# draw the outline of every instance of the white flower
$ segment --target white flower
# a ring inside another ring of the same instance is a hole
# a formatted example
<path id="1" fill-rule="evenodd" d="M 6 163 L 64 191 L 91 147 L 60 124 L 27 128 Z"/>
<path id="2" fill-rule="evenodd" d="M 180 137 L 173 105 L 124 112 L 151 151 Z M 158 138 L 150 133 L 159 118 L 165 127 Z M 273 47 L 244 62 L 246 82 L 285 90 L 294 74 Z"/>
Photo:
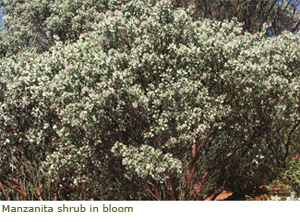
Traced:
<path id="1" fill-rule="evenodd" d="M 52 83 L 50 84 L 49 85 L 50 90 L 53 90 L 55 88 L 55 84 Z"/>
<path id="2" fill-rule="evenodd" d="M 110 10 L 109 9 L 106 13 L 106 15 L 108 15 L 112 16 L 113 14 L 114 13 Z"/>
<path id="3" fill-rule="evenodd" d="M 149 99 L 148 98 L 144 98 L 144 103 L 148 103 Z"/>
<path id="4" fill-rule="evenodd" d="M 116 10 L 114 13 L 115 17 L 116 16 L 120 17 L 124 14 L 120 11 Z"/>
<path id="5" fill-rule="evenodd" d="M 136 108 L 138 107 L 138 103 L 137 102 L 133 102 L 132 105 L 135 109 Z"/>
<path id="6" fill-rule="evenodd" d="M 85 119 L 85 114 L 83 110 L 79 115 L 81 119 L 85 120 L 86 118 Z"/>
<path id="7" fill-rule="evenodd" d="M 157 173 L 160 173 L 165 171 L 166 169 L 162 167 L 157 167 L 156 169 Z"/>

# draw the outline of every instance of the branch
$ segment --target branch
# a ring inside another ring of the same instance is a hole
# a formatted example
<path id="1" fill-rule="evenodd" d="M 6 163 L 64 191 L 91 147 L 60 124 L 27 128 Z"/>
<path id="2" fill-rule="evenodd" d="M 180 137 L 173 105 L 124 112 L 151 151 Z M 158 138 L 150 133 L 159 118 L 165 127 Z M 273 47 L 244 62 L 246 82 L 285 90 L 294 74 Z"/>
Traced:
<path id="1" fill-rule="evenodd" d="M 43 184 L 40 184 L 39 189 L 37 191 L 38 197 L 40 201 L 44 201 L 43 200 L 41 196 L 41 190 L 43 186 Z"/>
<path id="2" fill-rule="evenodd" d="M 9 200 L 9 198 L 5 191 L 5 190 L 1 182 L 0 181 L 0 186 L 4 195 L 7 200 Z"/>
<path id="3" fill-rule="evenodd" d="M 199 185 L 198 185 L 196 193 L 195 193 L 193 198 L 196 199 L 197 195 L 201 190 L 203 184 L 206 178 L 212 173 L 219 167 L 225 163 L 229 159 L 237 152 L 237 150 L 244 146 L 245 145 L 242 145 L 238 146 L 229 154 L 222 160 L 217 164 L 209 169 L 204 175 L 201 179 Z"/>
<path id="4" fill-rule="evenodd" d="M 21 189 L 19 189 L 11 185 L 6 183 L 7 182 L 2 181 L 3 184 L 8 187 L 16 191 L 22 195 L 23 199 L 23 200 L 27 200 L 26 195 L 23 188 L 21 187 Z M 16 181 L 14 180 L 10 178 L 9 177 L 10 181 Z M 17 183 L 19 187 L 20 187 L 20 185 Z"/>
<path id="5" fill-rule="evenodd" d="M 288 138 L 288 140 L 286 144 L 286 152 L 284 157 L 283 160 L 285 160 L 288 154 L 288 148 L 290 143 L 291 137 L 294 132 L 300 124 L 300 121 L 297 122 L 297 123 L 290 132 Z"/>

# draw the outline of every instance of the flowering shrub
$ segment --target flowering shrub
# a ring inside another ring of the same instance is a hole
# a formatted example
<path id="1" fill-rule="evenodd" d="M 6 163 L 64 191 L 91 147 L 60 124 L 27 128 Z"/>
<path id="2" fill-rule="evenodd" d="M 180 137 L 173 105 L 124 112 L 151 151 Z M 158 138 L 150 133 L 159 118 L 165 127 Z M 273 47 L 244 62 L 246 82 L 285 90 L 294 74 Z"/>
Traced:
<path id="1" fill-rule="evenodd" d="M 272 167 L 276 161 L 283 162 L 291 145 L 292 135 L 299 124 L 299 36 L 287 33 L 277 37 L 265 39 L 264 32 L 253 35 L 243 32 L 241 25 L 235 21 L 220 23 L 208 20 L 195 21 L 190 17 L 189 10 L 173 8 L 169 1 L 159 1 L 155 4 L 148 1 L 130 1 L 121 7 L 98 14 L 99 22 L 92 24 L 92 31 L 82 33 L 77 42 L 61 42 L 58 36 L 54 36 L 55 45 L 41 55 L 26 51 L 17 55 L 3 58 L 0 64 L 0 117 L 1 121 L 0 132 L 0 184 L 3 198 L 48 199 L 203 199 L 218 188 L 243 189 L 233 184 L 241 184 L 261 171 L 261 167 Z"/>
<path id="2" fill-rule="evenodd" d="M 1 57 L 19 53 L 21 51 L 28 50 L 40 52 L 46 51 L 54 44 L 54 40 L 59 38 L 63 42 L 69 41 L 76 42 L 82 33 L 93 30 L 93 24 L 98 21 L 98 16 L 99 12 L 105 12 L 110 9 L 114 9 L 118 6 L 124 4 L 122 1 L 129 2 L 125 0 L 73 0 L 55 0 L 51 1 L 39 0 L 1 0 L 1 10 L 3 14 L 5 14 L 1 27 L 0 55 Z"/>

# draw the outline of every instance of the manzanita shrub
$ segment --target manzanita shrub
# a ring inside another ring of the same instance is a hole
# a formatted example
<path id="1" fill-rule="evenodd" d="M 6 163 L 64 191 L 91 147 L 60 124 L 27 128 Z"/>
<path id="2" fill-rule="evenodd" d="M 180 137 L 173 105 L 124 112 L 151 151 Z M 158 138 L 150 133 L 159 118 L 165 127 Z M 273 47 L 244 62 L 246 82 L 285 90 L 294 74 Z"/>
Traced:
<path id="1" fill-rule="evenodd" d="M 53 45 L 54 41 L 53 36 L 59 36 L 63 42 L 69 41 L 74 42 L 78 40 L 80 34 L 92 30 L 91 23 L 98 21 L 97 13 L 101 12 L 105 12 L 110 9 L 114 10 L 119 6 L 123 4 L 123 1 L 128 2 L 127 0 L 42 0 L 1 0 L 0 3 L 2 12 L 5 16 L 3 18 L 3 23 L 0 24 L 1 28 L 0 37 L 0 57 L 7 56 L 18 53 L 25 50 L 35 50 L 40 53 L 49 49 Z"/>
<path id="2" fill-rule="evenodd" d="M 300 56 L 299 35 L 288 33 L 272 38 L 265 38 L 265 31 L 254 35 L 242 31 L 242 24 L 235 21 L 221 23 L 209 20 L 194 21 L 187 9 L 174 9 L 169 1 L 157 1 L 156 4 L 144 1 L 129 1 L 117 9 L 97 13 L 99 22 L 91 25 L 92 31 L 82 33 L 76 42 L 62 41 L 58 35 L 54 35 L 55 45 L 42 54 L 27 51 L 1 59 L 0 68 L 0 141 L 0 189 L 2 199 L 38 199 L 43 200 L 128 199 L 163 199 L 184 200 L 203 199 L 219 190 L 228 189 L 239 191 L 246 189 L 264 175 L 264 171 L 284 164 L 294 146 L 293 140 L 300 139 L 293 136 L 299 124 L 299 76 Z"/>

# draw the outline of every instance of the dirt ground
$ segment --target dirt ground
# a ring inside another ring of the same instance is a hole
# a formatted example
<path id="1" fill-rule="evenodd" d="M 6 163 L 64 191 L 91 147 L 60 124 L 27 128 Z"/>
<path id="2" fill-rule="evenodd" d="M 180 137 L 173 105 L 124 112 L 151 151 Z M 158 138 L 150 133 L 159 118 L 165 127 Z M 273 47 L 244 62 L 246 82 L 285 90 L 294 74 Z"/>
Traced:
<path id="1" fill-rule="evenodd" d="M 225 190 L 218 195 L 215 199 L 214 201 L 236 200 L 243 200 L 247 201 L 251 200 L 258 201 L 264 201 L 270 199 L 270 193 L 269 186 L 265 185 L 261 185 L 263 186 L 258 187 L 253 193 L 249 194 L 249 197 L 244 199 L 235 199 L 234 194 L 235 193 Z M 284 190 L 284 184 L 278 184 L 271 190 L 279 196 L 284 196 L 288 195 L 287 191 Z M 211 196 L 204 200 L 206 201 L 211 201 L 211 200 L 214 195 Z"/>
<path id="2" fill-rule="evenodd" d="M 227 200 L 229 197 L 233 195 L 233 192 L 228 191 L 224 190 L 223 192 L 216 197 L 215 201 L 223 200 Z M 214 195 L 211 196 L 204 200 L 206 201 L 210 201 Z"/>

